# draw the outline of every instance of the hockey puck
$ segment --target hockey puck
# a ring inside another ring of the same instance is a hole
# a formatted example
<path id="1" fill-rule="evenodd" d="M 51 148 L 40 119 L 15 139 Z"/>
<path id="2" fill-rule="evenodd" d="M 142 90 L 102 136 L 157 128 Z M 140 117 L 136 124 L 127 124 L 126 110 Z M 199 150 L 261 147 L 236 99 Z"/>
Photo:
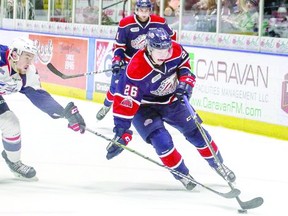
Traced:
<path id="1" fill-rule="evenodd" d="M 247 210 L 245 209 L 238 209 L 238 213 L 243 214 L 247 214 Z"/>

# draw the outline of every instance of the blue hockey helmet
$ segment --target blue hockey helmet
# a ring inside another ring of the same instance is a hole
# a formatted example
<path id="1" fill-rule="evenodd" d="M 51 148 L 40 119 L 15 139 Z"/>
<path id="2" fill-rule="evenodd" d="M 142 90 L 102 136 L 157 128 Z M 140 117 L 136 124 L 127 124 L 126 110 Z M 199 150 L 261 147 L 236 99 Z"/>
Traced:
<path id="1" fill-rule="evenodd" d="M 160 65 L 172 56 L 173 49 L 172 48 L 172 41 L 170 35 L 162 28 L 156 28 L 158 29 L 153 29 L 148 31 L 146 38 L 146 48 L 150 57 L 153 61 L 155 64 Z"/>
<path id="2" fill-rule="evenodd" d="M 136 1 L 135 10 L 135 14 L 136 14 L 139 21 L 142 22 L 146 22 L 149 18 L 152 11 L 152 4 L 150 0 L 138 0 Z"/>
<path id="3" fill-rule="evenodd" d="M 152 9 L 152 4 L 150 0 L 137 0 L 136 3 L 136 9 L 139 8 L 148 8 Z"/>
<path id="4" fill-rule="evenodd" d="M 148 31 L 146 38 L 146 42 L 148 50 L 148 51 L 152 49 L 167 49 L 171 48 L 172 44 L 172 41 L 170 35 L 162 28 L 156 28 L 158 29 L 153 29 Z"/>

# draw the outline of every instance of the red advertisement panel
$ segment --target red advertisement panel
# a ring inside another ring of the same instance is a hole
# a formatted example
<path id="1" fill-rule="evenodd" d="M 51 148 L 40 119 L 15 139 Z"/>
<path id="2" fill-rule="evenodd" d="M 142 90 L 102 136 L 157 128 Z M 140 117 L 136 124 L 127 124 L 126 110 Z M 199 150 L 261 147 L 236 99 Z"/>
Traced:
<path id="1" fill-rule="evenodd" d="M 102 62 L 102 65 L 107 55 L 109 43 L 108 41 L 98 41 L 97 39 L 96 44 L 96 70 L 98 70 L 102 67 L 101 64 Z"/>
<path id="2" fill-rule="evenodd" d="M 112 40 L 98 40 L 97 38 L 96 42 L 96 46 L 95 65 L 95 70 L 103 70 L 111 68 L 112 59 L 113 55 L 113 51 L 112 50 L 114 41 Z M 95 78 L 94 86 L 94 90 L 95 92 L 99 92 L 106 93 L 109 89 L 111 78 L 112 72 L 106 72 L 108 73 L 103 73 L 98 75 Z"/>
<path id="3" fill-rule="evenodd" d="M 34 40 L 38 47 L 38 57 L 35 62 L 35 65 L 37 68 L 41 78 L 41 81 L 44 82 L 56 84 L 84 89 L 86 89 L 86 76 L 69 79 L 63 79 L 59 77 L 54 74 L 48 69 L 46 65 L 50 62 L 60 71 L 65 74 L 69 75 L 83 73 L 87 72 L 88 52 L 88 39 L 70 38 L 60 37 L 44 35 L 32 35 L 32 34 L 28 37 L 33 40 Z"/>

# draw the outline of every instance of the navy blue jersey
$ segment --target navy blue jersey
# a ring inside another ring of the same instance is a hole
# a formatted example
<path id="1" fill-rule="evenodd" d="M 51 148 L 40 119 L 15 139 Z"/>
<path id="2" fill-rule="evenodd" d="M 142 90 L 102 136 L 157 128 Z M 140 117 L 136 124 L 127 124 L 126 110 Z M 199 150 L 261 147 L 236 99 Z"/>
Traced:
<path id="1" fill-rule="evenodd" d="M 174 31 L 168 26 L 165 19 L 156 15 L 152 14 L 147 22 L 144 26 L 138 21 L 135 14 L 130 16 L 129 16 L 122 19 L 119 24 L 118 30 L 116 34 L 115 42 L 114 47 L 114 56 L 119 56 L 127 61 L 129 61 L 136 52 L 140 49 L 144 48 L 145 44 L 146 35 L 149 30 L 158 28 L 162 28 L 166 30 L 173 40 L 176 40 L 176 35 Z"/>
<path id="2" fill-rule="evenodd" d="M 176 42 L 172 42 L 172 56 L 164 62 L 160 67 L 157 67 L 152 64 L 149 56 L 146 50 L 139 50 L 133 57 L 127 66 L 125 74 L 120 78 L 117 90 L 114 96 L 114 103 L 113 107 L 114 123 L 120 127 L 125 129 L 130 126 L 132 119 L 141 105 L 158 104 L 169 104 L 177 100 L 174 93 L 181 77 L 186 76 L 194 76 L 190 70 L 191 70 L 188 53 L 184 50 L 182 46 Z"/>

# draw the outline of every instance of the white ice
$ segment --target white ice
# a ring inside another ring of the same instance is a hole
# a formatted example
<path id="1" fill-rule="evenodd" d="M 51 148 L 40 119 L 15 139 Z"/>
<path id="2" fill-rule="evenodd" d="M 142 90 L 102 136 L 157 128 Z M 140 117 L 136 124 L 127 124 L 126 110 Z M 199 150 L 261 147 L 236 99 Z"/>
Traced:
<path id="1" fill-rule="evenodd" d="M 22 130 L 22 162 L 35 167 L 39 181 L 35 182 L 26 182 L 17 180 L 9 170 L 4 161 L 0 158 L 0 215 L 7 216 L 13 215 L 30 216 L 58 216 L 123 215 L 127 216 L 142 215 L 192 215 L 196 216 L 209 215 L 229 216 L 238 215 L 237 211 L 240 207 L 235 199 L 226 199 L 198 186 L 195 191 L 186 191 L 180 182 L 174 179 L 167 170 L 148 161 L 126 150 L 117 157 L 109 161 L 105 158 L 108 141 L 100 137 L 88 132 L 82 135 L 67 128 L 67 123 L 65 119 L 54 120 L 31 104 L 26 97 L 20 94 L 16 94 L 5 97 L 10 108 L 19 117 Z M 287 215 L 286 207 L 288 190 L 287 166 L 288 142 L 276 139 L 208 125 L 203 125 L 208 130 L 218 145 L 226 163 L 237 175 L 236 185 L 242 192 L 239 199 L 246 201 L 259 196 L 264 197 L 264 204 L 259 208 L 248 210 L 248 214 L 265 216 L 280 215 Z M 183 156 L 192 176 L 198 181 L 216 190 L 226 193 L 230 189 L 226 182 L 218 176 L 198 154 L 193 146 L 186 141 L 177 131 L 169 127 L 176 146 Z M 57 96 L 53 96 L 64 106 L 70 101 L 74 101 L 86 121 L 88 127 L 112 139 L 113 118 L 110 111 L 107 117 L 97 124 L 95 116 L 101 105 L 96 103 Z M 152 146 L 145 144 L 134 130 L 133 140 L 128 146 L 160 163 Z"/>

